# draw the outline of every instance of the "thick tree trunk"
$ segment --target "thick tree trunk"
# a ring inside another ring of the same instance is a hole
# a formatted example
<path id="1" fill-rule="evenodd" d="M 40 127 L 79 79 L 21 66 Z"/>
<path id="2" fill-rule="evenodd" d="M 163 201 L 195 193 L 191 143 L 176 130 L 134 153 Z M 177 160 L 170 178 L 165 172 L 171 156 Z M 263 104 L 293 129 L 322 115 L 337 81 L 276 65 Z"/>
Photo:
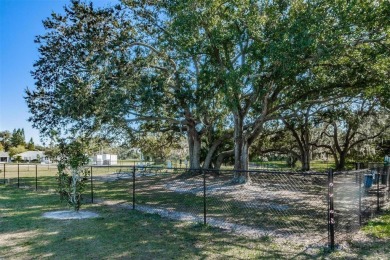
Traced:
<path id="1" fill-rule="evenodd" d="M 220 143 L 216 143 L 212 145 L 209 150 L 205 159 L 203 166 L 204 169 L 206 169 L 210 168 L 210 165 L 214 154 Z"/>
<path id="2" fill-rule="evenodd" d="M 234 170 L 236 171 L 234 179 L 231 181 L 234 183 L 245 183 L 250 182 L 250 177 L 248 171 L 247 173 L 249 162 L 249 147 L 248 142 L 244 136 L 243 121 L 243 117 L 237 112 L 234 116 L 234 144 L 235 142 L 234 151 L 235 161 Z"/>
<path id="3" fill-rule="evenodd" d="M 219 170 L 220 169 L 224 159 L 230 156 L 233 156 L 234 154 L 234 150 L 229 150 L 231 151 L 226 151 L 219 154 L 216 160 L 215 165 L 215 169 Z"/>
<path id="4" fill-rule="evenodd" d="M 193 156 L 193 158 L 191 168 L 194 169 L 200 169 L 200 154 L 201 144 L 200 137 L 196 134 L 194 138 Z"/>
<path id="5" fill-rule="evenodd" d="M 205 169 L 211 168 L 210 167 L 210 166 L 213 160 L 215 152 L 216 152 L 218 147 L 222 144 L 229 138 L 231 138 L 231 135 L 228 133 L 226 133 L 218 139 L 214 141 L 209 149 L 204 162 L 203 167 Z"/>
<path id="6" fill-rule="evenodd" d="M 239 114 L 235 114 L 234 117 L 234 124 L 235 122 L 234 129 L 234 142 L 235 162 L 234 169 L 237 170 L 246 170 L 248 169 L 249 159 L 249 147 L 248 142 L 244 134 L 243 123 L 243 118 Z"/>
<path id="7" fill-rule="evenodd" d="M 345 169 L 346 159 L 347 153 L 345 152 L 343 152 L 339 154 L 339 159 L 336 165 L 336 170 L 343 170 Z"/>
<path id="8" fill-rule="evenodd" d="M 336 169 L 338 169 L 338 165 L 340 164 L 339 161 L 340 163 L 338 156 L 337 158 L 337 154 L 333 151 L 331 151 L 332 153 L 333 158 L 334 158 Z"/>
<path id="9" fill-rule="evenodd" d="M 249 168 L 249 147 L 248 143 L 244 138 L 243 146 L 242 144 L 241 158 L 240 156 L 241 164 L 241 169 L 245 171 L 247 171 Z"/>
<path id="10" fill-rule="evenodd" d="M 199 169 L 200 167 L 200 154 L 201 142 L 199 134 L 196 131 L 195 127 L 193 127 L 189 126 L 188 128 L 187 135 L 189 151 L 190 160 L 190 169 Z"/>
<path id="11" fill-rule="evenodd" d="M 189 165 L 190 163 L 189 167 L 191 168 L 193 155 L 194 144 L 193 139 L 190 133 L 190 131 L 188 131 L 187 134 L 188 149 L 189 159 Z"/>
<path id="12" fill-rule="evenodd" d="M 243 166 L 242 165 L 242 155 L 244 139 L 243 134 L 243 120 L 241 116 L 237 113 L 238 114 L 234 114 L 234 157 L 235 161 L 234 168 L 236 170 L 241 170 Z"/>
<path id="13" fill-rule="evenodd" d="M 310 149 L 309 147 L 305 147 L 301 152 L 301 163 L 302 165 L 301 170 L 304 171 L 309 171 L 310 169 L 310 160 L 311 154 Z"/>

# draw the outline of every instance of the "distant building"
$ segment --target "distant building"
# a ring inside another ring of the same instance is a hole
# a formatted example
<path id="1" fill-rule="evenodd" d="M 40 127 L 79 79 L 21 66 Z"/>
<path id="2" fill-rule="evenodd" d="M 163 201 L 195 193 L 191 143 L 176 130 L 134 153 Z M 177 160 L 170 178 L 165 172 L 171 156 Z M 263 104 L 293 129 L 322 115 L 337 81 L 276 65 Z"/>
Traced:
<path id="1" fill-rule="evenodd" d="M 10 162 L 10 160 L 9 153 L 7 152 L 0 152 L 0 163 L 5 163 Z"/>
<path id="2" fill-rule="evenodd" d="M 93 164 L 96 165 L 117 165 L 117 155 L 111 154 L 100 154 L 93 156 L 92 161 Z"/>
<path id="3" fill-rule="evenodd" d="M 27 152 L 20 153 L 15 155 L 14 157 L 19 157 L 24 161 L 30 161 L 28 162 L 35 160 L 39 162 L 43 162 L 43 161 L 47 160 L 47 156 L 46 158 L 45 155 L 43 151 L 25 151 Z"/>

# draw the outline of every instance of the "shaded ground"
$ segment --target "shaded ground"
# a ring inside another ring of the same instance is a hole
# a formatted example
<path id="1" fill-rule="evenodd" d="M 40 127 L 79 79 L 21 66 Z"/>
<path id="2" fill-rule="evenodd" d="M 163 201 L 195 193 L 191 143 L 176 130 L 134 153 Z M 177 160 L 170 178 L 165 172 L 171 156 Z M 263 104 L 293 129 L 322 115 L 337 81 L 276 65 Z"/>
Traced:
<path id="1" fill-rule="evenodd" d="M 0 185 L 0 259 L 33 259 L 37 258 L 62 259 L 78 259 L 82 258 L 99 259 L 237 259 L 387 259 L 390 253 L 389 238 L 378 239 L 358 234 L 333 253 L 328 254 L 324 248 L 318 246 L 304 247 L 293 241 L 282 243 L 269 236 L 264 236 L 254 239 L 221 229 L 180 221 L 171 221 L 156 214 L 145 214 L 127 209 L 130 199 L 123 200 L 119 204 L 115 201 L 85 205 L 85 209 L 100 213 L 100 218 L 73 221 L 69 220 L 49 220 L 42 218 L 42 213 L 61 209 L 65 207 L 59 204 L 59 198 L 54 194 L 37 192 L 29 190 L 17 189 Z M 125 188 L 117 189 L 107 186 L 112 197 L 123 197 Z M 128 187 L 129 182 L 121 182 L 114 185 Z"/>
<path id="2" fill-rule="evenodd" d="M 203 222 L 205 210 L 206 210 L 207 224 L 253 238 L 261 238 L 265 236 L 271 236 L 275 239 L 288 240 L 293 240 L 307 248 L 324 246 L 328 243 L 327 216 L 327 196 L 328 192 L 327 181 L 327 176 L 294 174 L 290 175 L 273 173 L 255 174 L 251 175 L 252 185 L 231 185 L 232 175 L 227 174 L 215 175 L 207 175 L 205 179 L 200 175 L 190 175 L 143 173 L 136 173 L 135 200 L 136 209 L 145 212 L 158 214 L 165 217 L 177 220 L 188 220 L 194 222 Z M 357 186 L 351 179 L 344 180 L 337 177 L 335 181 L 336 207 L 336 243 L 343 244 L 347 241 L 351 241 L 355 231 L 360 228 L 359 221 Z M 96 196 L 113 201 L 122 200 L 132 205 L 132 190 L 133 180 L 130 174 L 119 178 L 114 174 L 98 177 L 103 183 L 112 182 L 109 189 Z M 124 196 L 110 196 L 110 190 L 121 188 L 126 188 L 122 191 Z M 372 197 L 367 196 L 362 199 L 364 205 L 373 201 Z M 204 210 L 204 201 L 207 205 Z M 203 188 L 203 182 L 207 184 Z"/>
<path id="3" fill-rule="evenodd" d="M 143 214 L 138 211 L 132 211 L 122 207 L 100 204 L 86 205 L 85 209 L 100 213 L 100 217 L 92 219 L 76 220 L 58 220 L 44 219 L 41 213 L 61 209 L 57 196 L 50 194 L 18 189 L 0 187 L 0 259 L 81 259 L 85 258 L 92 259 L 286 259 L 294 257 L 306 259 L 323 253 L 319 250 L 310 254 L 302 253 L 302 249 L 291 243 L 282 246 L 274 242 L 271 238 L 265 237 L 261 240 L 232 235 L 219 229 L 186 222 L 170 221 L 155 214 Z"/>
<path id="4" fill-rule="evenodd" d="M 155 213 L 174 219 L 189 219 L 194 222 L 203 222 L 204 214 L 204 191 L 206 195 L 206 206 L 207 224 L 232 231 L 239 234 L 259 238 L 266 236 L 271 236 L 276 239 L 300 241 L 298 243 L 305 246 L 324 246 L 327 242 L 326 209 L 327 211 L 326 196 L 323 183 L 313 184 L 317 181 L 309 176 L 303 178 L 295 177 L 276 176 L 273 180 L 266 176 L 253 176 L 251 185 L 230 185 L 231 176 L 227 175 L 214 177 L 210 175 L 204 180 L 202 176 L 185 177 L 171 174 L 137 174 L 135 195 L 136 209 L 146 212 Z M 100 176 L 95 179 L 110 185 L 106 192 L 100 193 L 95 189 L 98 194 L 96 196 L 105 200 L 123 200 L 125 196 L 111 196 L 109 191 L 127 185 L 122 193 L 128 195 L 125 201 L 132 202 L 132 175 L 124 176 L 118 179 L 114 173 L 106 176 Z M 206 181 L 206 189 L 203 188 L 203 182 Z"/>

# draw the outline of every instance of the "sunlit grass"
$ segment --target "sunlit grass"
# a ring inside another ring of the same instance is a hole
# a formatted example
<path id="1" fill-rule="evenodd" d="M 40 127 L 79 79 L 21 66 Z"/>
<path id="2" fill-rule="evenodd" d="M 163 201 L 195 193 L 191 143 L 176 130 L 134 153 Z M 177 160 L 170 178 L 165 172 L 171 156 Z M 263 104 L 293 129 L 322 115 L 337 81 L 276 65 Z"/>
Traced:
<path id="1" fill-rule="evenodd" d="M 386 212 L 388 213 L 372 220 L 365 226 L 364 230 L 366 233 L 378 238 L 390 238 L 390 212 Z"/>
<path id="2" fill-rule="evenodd" d="M 155 214 L 147 214 L 118 207 L 99 204 L 87 204 L 82 208 L 99 213 L 99 217 L 94 219 L 71 221 L 50 220 L 41 218 L 44 212 L 68 209 L 65 205 L 60 203 L 57 194 L 47 192 L 22 189 L 18 189 L 13 186 L 0 185 L 0 256 L 5 259 L 32 259 L 36 258 L 77 259 L 81 258 L 100 259 L 128 258 L 135 259 L 289 259 L 294 258 L 299 259 L 334 258 L 375 259 L 389 253 L 385 247 L 390 237 L 390 212 L 371 222 L 363 230 L 369 234 L 382 239 L 382 242 L 374 243 L 375 251 L 370 243 L 353 243 L 351 252 L 337 251 L 328 255 L 323 248 L 319 248 L 307 250 L 294 241 L 284 244 L 279 244 L 271 237 L 252 239 L 235 235 L 210 226 L 167 220 Z M 97 183 L 97 195 L 106 199 L 123 199 L 131 204 L 131 198 L 129 194 L 130 184 L 129 179 L 113 183 Z M 161 201 L 155 201 L 163 204 L 178 200 L 190 203 L 184 207 L 194 206 L 200 203 L 195 195 L 187 195 L 183 200 L 183 195 L 171 194 L 166 194 Z M 151 199 L 147 193 L 139 195 L 137 199 L 147 201 Z M 216 199 L 215 206 L 220 204 Z"/>
<path id="3" fill-rule="evenodd" d="M 64 205 L 60 204 L 56 194 L 42 193 L 9 187 L 0 186 L 0 193 L 4 195 L 0 200 L 0 209 L 8 209 L 2 212 L 0 219 L 0 256 L 5 259 L 33 259 L 38 258 L 73 259 L 87 258 L 92 259 L 111 259 L 120 258 L 143 259 L 199 259 L 212 258 L 221 259 L 257 259 L 262 257 L 271 258 L 289 258 L 290 251 L 286 250 L 270 241 L 261 241 L 234 236 L 212 227 L 183 222 L 177 222 L 164 219 L 155 214 L 144 214 L 140 212 L 121 208 L 92 204 L 85 205 L 84 209 L 96 212 L 100 215 L 99 218 L 73 221 L 67 220 L 52 220 L 42 218 L 43 212 L 67 209 Z"/>

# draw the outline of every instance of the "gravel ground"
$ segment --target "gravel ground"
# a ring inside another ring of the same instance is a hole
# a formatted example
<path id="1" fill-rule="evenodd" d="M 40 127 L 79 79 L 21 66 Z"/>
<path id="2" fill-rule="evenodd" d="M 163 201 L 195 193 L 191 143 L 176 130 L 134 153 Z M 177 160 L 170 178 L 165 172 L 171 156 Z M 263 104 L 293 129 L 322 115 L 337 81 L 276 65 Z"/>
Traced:
<path id="1" fill-rule="evenodd" d="M 77 212 L 72 210 L 68 210 L 66 211 L 59 211 L 47 212 L 43 214 L 44 219 L 45 218 L 54 219 L 66 220 L 73 219 L 80 219 L 95 218 L 99 216 L 99 215 L 93 212 L 87 211 L 83 211 L 81 210 Z"/>
<path id="2" fill-rule="evenodd" d="M 95 176 L 94 175 L 93 180 L 97 181 L 108 182 L 112 182 L 117 181 L 121 179 L 132 179 L 132 173 L 130 172 L 122 172 L 120 173 L 112 173 L 105 175 L 101 175 Z M 148 177 L 152 177 L 156 175 L 157 174 L 151 173 L 136 173 L 136 180 L 137 178 Z"/>
<path id="3" fill-rule="evenodd" d="M 299 244 L 308 248 L 316 248 L 323 247 L 326 243 L 323 236 L 310 236 L 309 240 L 306 234 L 300 234 L 302 235 L 287 233 L 277 232 L 269 230 L 255 228 L 226 221 L 219 219 L 207 217 L 207 225 L 218 228 L 235 235 L 247 237 L 253 239 L 253 238 L 272 237 L 273 241 L 282 244 L 294 242 L 294 243 Z M 148 206 L 146 205 L 136 205 L 135 209 L 144 213 L 157 214 L 165 218 L 173 220 L 197 223 L 203 223 L 204 220 L 203 216 L 193 214 L 185 212 L 175 211 L 162 208 Z M 115 201 L 111 200 L 109 201 L 100 201 L 101 204 L 111 206 L 116 206 L 132 210 L 132 206 L 124 201 Z"/>
<path id="4" fill-rule="evenodd" d="M 253 183 L 250 185 L 232 185 L 225 179 L 220 179 L 216 178 L 207 180 L 206 191 L 208 196 L 238 198 L 242 202 L 251 202 L 245 204 L 245 207 L 257 208 L 259 209 L 266 208 L 288 213 L 291 207 L 308 207 L 325 212 L 327 207 L 326 202 L 326 194 L 321 194 L 311 191 L 304 191 L 291 187 L 287 189 L 266 183 Z M 302 233 L 294 233 L 287 230 L 268 230 L 240 224 L 234 223 L 227 219 L 208 217 L 207 222 L 208 225 L 222 229 L 232 234 L 252 238 L 271 237 L 276 242 L 284 244 L 289 243 L 301 244 L 309 250 L 316 250 L 325 246 L 327 242 L 327 238 L 326 229 L 323 234 L 310 230 L 306 230 Z M 200 176 L 191 178 L 168 178 L 148 188 L 148 190 L 156 189 L 160 191 L 166 190 L 182 194 L 194 194 L 198 196 L 203 196 L 203 178 Z M 136 210 L 147 213 L 157 214 L 168 219 L 198 223 L 203 223 L 203 216 L 156 206 L 146 205 L 136 205 Z M 348 241 L 364 241 L 369 240 L 362 232 L 348 232 Z M 356 200 L 349 195 L 337 202 L 344 205 L 343 211 L 351 213 L 352 207 L 345 201 Z M 132 209 L 132 205 L 127 204 L 123 201 L 104 201 L 103 204 L 120 206 L 125 208 Z M 97 176 L 102 181 L 114 181 L 118 179 L 117 174 L 112 174 L 105 176 Z M 349 248 L 349 244 L 345 241 L 339 244 L 339 248 L 344 250 Z M 136 178 L 148 177 L 152 177 L 156 174 L 137 174 Z M 120 177 L 131 179 L 131 175 Z M 344 186 L 339 188 L 342 190 L 348 188 Z M 312 220 L 317 222 L 320 220 L 314 219 Z M 338 193 L 337 188 L 334 192 Z"/>

